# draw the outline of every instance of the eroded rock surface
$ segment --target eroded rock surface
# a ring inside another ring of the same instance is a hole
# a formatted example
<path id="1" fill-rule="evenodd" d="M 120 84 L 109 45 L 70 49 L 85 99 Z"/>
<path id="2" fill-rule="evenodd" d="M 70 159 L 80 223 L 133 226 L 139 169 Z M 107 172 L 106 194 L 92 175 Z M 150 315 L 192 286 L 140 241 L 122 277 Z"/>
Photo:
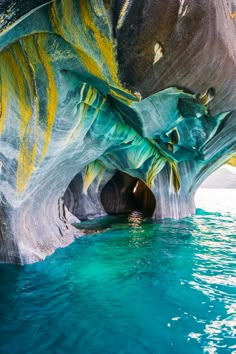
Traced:
<path id="1" fill-rule="evenodd" d="M 57 248 L 70 244 L 79 233 L 73 226 L 73 222 L 96 217 L 110 213 L 122 213 L 138 208 L 148 216 L 158 219 L 166 217 L 179 218 L 191 215 L 195 210 L 193 198 L 196 190 L 203 180 L 225 161 L 236 151 L 236 2 L 228 0 L 178 0 L 153 0 L 149 1 L 129 0 L 107 1 L 97 0 L 13 1 L 0 1 L 0 219 L 0 262 L 29 263 L 43 259 Z"/>

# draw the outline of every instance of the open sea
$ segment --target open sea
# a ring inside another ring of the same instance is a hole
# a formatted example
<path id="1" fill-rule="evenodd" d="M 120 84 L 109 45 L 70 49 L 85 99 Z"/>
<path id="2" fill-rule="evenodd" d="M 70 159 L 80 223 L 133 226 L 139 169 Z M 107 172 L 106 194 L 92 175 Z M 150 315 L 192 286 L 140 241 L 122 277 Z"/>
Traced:
<path id="1" fill-rule="evenodd" d="M 167 220 L 158 223 L 143 219 L 139 213 L 133 213 L 128 217 L 106 217 L 97 221 L 87 222 L 82 226 L 91 231 L 88 235 L 77 240 L 68 247 L 57 251 L 43 262 L 24 266 L 0 264 L 0 354 L 48 353 L 109 354 L 162 354 L 236 353 L 236 213 L 222 212 L 208 212 L 198 209 L 197 215 L 179 221 Z M 102 233 L 92 233 L 97 228 L 104 230 Z"/>

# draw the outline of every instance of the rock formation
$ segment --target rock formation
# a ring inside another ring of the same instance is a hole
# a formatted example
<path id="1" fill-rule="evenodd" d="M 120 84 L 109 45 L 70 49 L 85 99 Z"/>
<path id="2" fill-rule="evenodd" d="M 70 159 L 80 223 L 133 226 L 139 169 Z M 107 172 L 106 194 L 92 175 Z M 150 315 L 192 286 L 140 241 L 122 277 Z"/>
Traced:
<path id="1" fill-rule="evenodd" d="M 43 259 L 57 248 L 70 244 L 79 233 L 73 226 L 73 222 L 97 217 L 108 213 L 117 214 L 139 209 L 146 215 L 158 219 L 169 217 L 178 219 L 195 213 L 194 194 L 203 180 L 230 157 L 236 150 L 236 0 L 151 0 L 147 1 L 133 0 L 0 0 L 0 7 L 0 249 L 0 262 L 29 263 Z"/>

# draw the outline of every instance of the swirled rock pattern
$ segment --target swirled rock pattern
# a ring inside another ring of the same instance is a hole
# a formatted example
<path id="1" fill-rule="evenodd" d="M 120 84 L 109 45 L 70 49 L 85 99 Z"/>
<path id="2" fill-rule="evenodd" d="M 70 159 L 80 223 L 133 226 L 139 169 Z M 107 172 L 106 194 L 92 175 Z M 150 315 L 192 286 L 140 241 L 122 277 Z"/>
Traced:
<path id="1" fill-rule="evenodd" d="M 70 244 L 78 234 L 72 223 L 110 213 L 128 212 L 138 207 L 147 215 L 157 219 L 166 217 L 179 218 L 195 213 L 194 195 L 201 182 L 236 151 L 236 0 L 165 0 L 140 1 L 136 0 L 41 0 L 29 1 L 1 0 L 0 5 L 0 234 L 0 262 L 29 263 L 43 259 L 57 248 Z"/>

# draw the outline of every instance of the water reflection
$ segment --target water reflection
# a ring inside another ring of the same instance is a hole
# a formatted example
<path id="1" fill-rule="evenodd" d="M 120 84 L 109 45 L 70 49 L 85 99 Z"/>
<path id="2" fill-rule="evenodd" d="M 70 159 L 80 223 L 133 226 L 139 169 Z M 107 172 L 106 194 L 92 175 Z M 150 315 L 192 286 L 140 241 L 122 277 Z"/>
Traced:
<path id="1" fill-rule="evenodd" d="M 135 228 L 139 227 L 144 220 L 144 217 L 142 213 L 137 211 L 133 211 L 133 212 L 129 214 L 128 218 L 128 222 L 130 226 Z"/>

